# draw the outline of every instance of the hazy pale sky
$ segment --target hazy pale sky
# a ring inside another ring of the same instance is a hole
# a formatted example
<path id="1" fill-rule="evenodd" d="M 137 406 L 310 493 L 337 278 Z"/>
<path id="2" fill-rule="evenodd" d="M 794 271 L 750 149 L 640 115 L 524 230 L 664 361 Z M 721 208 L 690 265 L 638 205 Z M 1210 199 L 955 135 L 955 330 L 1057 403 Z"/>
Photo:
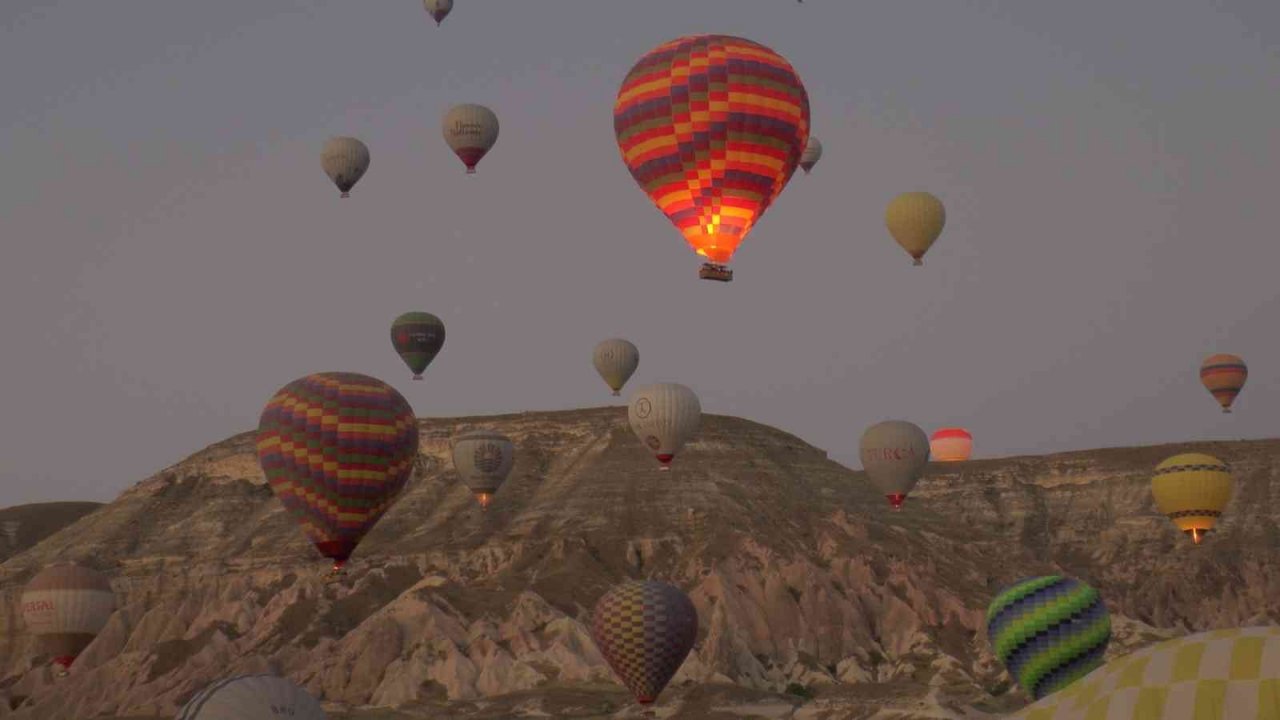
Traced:
<path id="1" fill-rule="evenodd" d="M 402 390 L 420 417 L 595 406 L 615 402 L 589 362 L 596 341 L 618 335 L 637 343 L 642 361 L 630 384 L 681 381 L 700 394 L 705 412 L 738 415 L 780 427 L 849 460 L 866 425 L 887 418 L 969 427 L 982 457 L 1185 440 L 1275 436 L 1280 414 L 1276 210 L 1280 197 L 1280 4 L 1273 0 L 946 0 L 644 0 L 461 0 L 439 29 L 416 0 L 225 0 L 221 2 L 5 0 L 0 6 L 0 358 L 0 505 L 59 499 L 105 499 L 195 450 L 255 426 L 262 406 L 281 385 L 313 371 L 344 370 L 375 375 Z M 667 39 L 702 31 L 744 35 L 787 56 L 806 83 L 824 156 L 811 176 L 798 175 L 739 250 L 729 285 L 697 280 L 698 259 L 628 175 L 614 142 L 610 109 L 623 74 L 640 55 Z M 946 202 L 949 224 L 920 269 L 887 236 L 882 208 L 899 191 L 929 189 Z M 440 138 L 441 113 L 458 102 L 482 102 L 501 117 L 501 138 L 471 177 Z M 413 308 L 441 315 L 448 337 L 425 382 L 415 383 L 389 344 L 390 319 Z M 372 152 L 370 171 L 344 202 L 318 166 L 324 139 L 340 133 L 362 137 Z M 1222 415 L 1197 378 L 1198 363 L 1214 350 L 1242 354 L 1253 372 L 1232 416 Z"/>

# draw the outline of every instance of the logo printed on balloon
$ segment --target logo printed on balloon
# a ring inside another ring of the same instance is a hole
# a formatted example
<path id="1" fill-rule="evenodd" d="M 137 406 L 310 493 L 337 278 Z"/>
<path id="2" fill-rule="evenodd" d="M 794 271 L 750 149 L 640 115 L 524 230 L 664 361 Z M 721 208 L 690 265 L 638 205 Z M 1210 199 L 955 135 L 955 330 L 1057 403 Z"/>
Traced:
<path id="1" fill-rule="evenodd" d="M 660 438 L 650 435 L 645 438 L 645 444 L 651 449 L 655 451 L 659 449 L 661 445 Z"/>
<path id="2" fill-rule="evenodd" d="M 474 456 L 474 461 L 476 466 L 481 472 L 488 473 L 492 473 L 500 468 L 502 461 L 502 449 L 498 446 L 494 444 L 484 444 L 476 448 Z"/>
<path id="3" fill-rule="evenodd" d="M 647 398 L 640 398 L 636 403 L 635 409 L 636 413 L 636 416 L 643 419 L 649 417 L 652 411 L 652 406 L 651 401 Z"/>
<path id="4" fill-rule="evenodd" d="M 451 132 L 456 136 L 466 135 L 475 137 L 479 137 L 483 135 L 485 131 L 483 123 L 466 122 L 456 119 Z"/>

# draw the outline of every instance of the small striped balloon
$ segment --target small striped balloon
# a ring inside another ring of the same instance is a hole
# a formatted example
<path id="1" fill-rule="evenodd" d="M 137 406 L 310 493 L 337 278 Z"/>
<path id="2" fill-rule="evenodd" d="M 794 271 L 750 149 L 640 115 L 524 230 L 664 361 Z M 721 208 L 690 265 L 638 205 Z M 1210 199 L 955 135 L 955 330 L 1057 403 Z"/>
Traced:
<path id="1" fill-rule="evenodd" d="M 401 394 L 381 380 L 355 373 L 318 373 L 298 379 L 279 390 L 269 401 L 261 414 L 257 443 L 260 464 L 274 494 L 299 523 L 320 552 L 334 561 L 334 569 L 339 571 L 363 537 L 388 510 L 410 477 L 418 451 L 419 434 L 414 412 Z"/>
<path id="2" fill-rule="evenodd" d="M 997 595 L 988 608 L 987 623 L 989 639 L 994 652 L 1022 688 L 1036 700 L 1057 691 L 1086 675 L 1101 664 L 1111 636 L 1110 615 L 1098 592 L 1080 580 L 1054 575 L 1021 580 Z"/>
<path id="3" fill-rule="evenodd" d="M 1230 354 L 1215 354 L 1204 360 L 1200 369 L 1200 380 L 1222 407 L 1222 413 L 1230 413 L 1232 404 L 1244 386 L 1248 375 L 1248 369 L 1241 357 Z"/>
<path id="4" fill-rule="evenodd" d="M 594 608 L 591 631 L 594 642 L 610 666 L 641 704 L 653 703 L 683 663 L 696 641 L 698 622 L 697 610 L 687 595 L 674 586 L 656 580 L 626 582 L 612 589 L 599 600 Z"/>
<path id="5" fill-rule="evenodd" d="M 952 462 L 969 460 L 972 453 L 972 435 L 966 430 L 962 428 L 942 428 L 933 433 L 930 440 L 930 459 L 939 462 Z"/>

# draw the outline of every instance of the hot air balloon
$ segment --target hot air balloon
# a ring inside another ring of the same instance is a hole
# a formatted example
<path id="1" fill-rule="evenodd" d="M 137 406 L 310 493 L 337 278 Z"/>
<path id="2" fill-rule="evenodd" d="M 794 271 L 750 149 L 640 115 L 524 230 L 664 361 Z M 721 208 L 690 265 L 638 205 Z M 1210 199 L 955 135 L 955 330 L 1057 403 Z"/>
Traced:
<path id="1" fill-rule="evenodd" d="M 453 7 L 453 0 L 424 0 L 424 7 L 428 13 L 436 22 L 438 27 L 451 11 Z"/>
<path id="2" fill-rule="evenodd" d="M 77 657 L 105 626 L 116 608 L 116 599 L 108 578 L 100 572 L 74 563 L 60 563 L 49 566 L 36 575 L 24 589 L 20 600 L 22 617 L 27 627 L 36 638 L 39 651 L 51 655 L 53 664 L 63 676 Z"/>
<path id="3" fill-rule="evenodd" d="M 1280 627 L 1265 626 L 1213 630 L 1171 639 L 1116 658 L 1078 682 L 1009 716 L 1013 720 L 1280 720 L 1280 691 L 1275 680 L 1280 674 Z"/>
<path id="4" fill-rule="evenodd" d="M 356 138 L 341 136 L 329 139 L 322 150 L 321 159 L 322 169 L 340 191 L 342 198 L 348 198 L 353 187 L 367 172 L 370 162 L 370 154 L 366 145 Z"/>
<path id="5" fill-rule="evenodd" d="M 314 697 L 290 680 L 272 675 L 259 674 L 235 676 L 213 682 L 190 699 L 177 715 L 177 720 L 279 720 L 284 717 L 290 720 L 328 720 L 320 704 Z"/>
<path id="6" fill-rule="evenodd" d="M 1182 531 L 1190 535 L 1195 544 L 1199 544 L 1206 534 L 1213 531 L 1218 520 L 1231 498 L 1234 482 L 1228 466 L 1220 460 L 1206 454 L 1189 453 L 1173 456 L 1163 461 L 1155 469 L 1152 480 L 1152 494 L 1159 512 L 1165 515 Z"/>
<path id="7" fill-rule="evenodd" d="M 810 173 L 813 168 L 818 162 L 822 156 L 823 148 L 821 142 L 814 136 L 810 135 L 801 156 L 799 164 L 806 175 Z"/>
<path id="8" fill-rule="evenodd" d="M 1035 699 L 1040 699 L 1069 685 L 1101 665 L 1111 636 L 1110 615 L 1098 592 L 1090 586 L 1076 579 L 1054 575 L 1021 580 L 997 595 L 988 607 L 987 622 L 989 640 L 994 652 L 1022 688 Z"/>
<path id="9" fill-rule="evenodd" d="M 629 423 L 637 436 L 654 454 L 660 464 L 659 470 L 668 471 L 675 455 L 699 429 L 701 417 L 700 401 L 695 393 L 686 386 L 672 383 L 661 383 L 638 388 L 629 400 L 628 415 Z"/>
<path id="10" fill-rule="evenodd" d="M 333 571 L 338 574 L 362 538 L 390 507 L 410 477 L 418 451 L 419 433 L 413 410 L 401 394 L 381 380 L 355 373 L 330 372 L 309 375 L 286 385 L 271 398 L 261 414 L 257 438 L 258 457 L 271 489 L 287 510 L 294 516 L 321 554 L 333 560 Z"/>
<path id="11" fill-rule="evenodd" d="M 932 461 L 944 462 L 967 461 L 972 455 L 972 437 L 970 433 L 962 428 L 943 428 L 936 431 L 930 438 L 930 457 Z"/>
<path id="12" fill-rule="evenodd" d="M 510 473 L 514 462 L 514 448 L 510 439 L 497 432 L 481 430 L 462 434 L 454 439 L 452 453 L 455 470 L 475 495 L 482 508 L 487 509 L 494 495 Z"/>
<path id="13" fill-rule="evenodd" d="M 658 46 L 638 60 L 623 80 L 614 105 L 614 128 L 622 157 L 633 178 L 674 225 L 695 252 L 709 261 L 699 270 L 701 278 L 728 282 L 733 272 L 725 267 L 757 221 L 778 197 L 796 169 L 809 137 L 809 102 L 805 88 L 790 63 L 769 48 L 747 39 L 722 35 L 699 35 L 678 38 Z"/>
<path id="14" fill-rule="evenodd" d="M 395 350 L 413 373 L 413 380 L 422 380 L 422 373 L 441 350 L 445 337 L 445 328 L 440 318 L 428 312 L 407 312 L 394 319 L 391 328 L 391 339 Z"/>
<path id="15" fill-rule="evenodd" d="M 615 338 L 602 341 L 593 349 L 593 364 L 598 373 L 611 389 L 614 396 L 620 395 L 620 390 L 630 378 L 637 368 L 639 360 L 638 350 L 634 344 L 624 339 Z"/>
<path id="16" fill-rule="evenodd" d="M 923 472 L 930 457 L 930 447 L 927 435 L 915 424 L 905 421 L 889 420 L 872 425 L 864 433 L 860 442 L 860 457 L 864 470 L 871 481 L 886 497 L 894 510 L 900 510 L 903 503 Z"/>
<path id="17" fill-rule="evenodd" d="M 1215 354 L 1205 359 L 1200 369 L 1200 376 L 1202 383 L 1219 403 L 1223 413 L 1231 413 L 1231 406 L 1247 380 L 1248 370 L 1242 358 L 1231 354 Z"/>
<path id="18" fill-rule="evenodd" d="M 939 236 L 945 224 L 946 217 L 945 208 L 938 198 L 928 192 L 908 192 L 895 197 L 887 207 L 885 219 L 887 228 L 894 239 L 913 259 L 913 265 L 923 265 L 922 258 Z"/>
<path id="19" fill-rule="evenodd" d="M 627 582 L 613 588 L 599 600 L 594 608 L 591 631 L 594 642 L 608 664 L 641 704 L 652 703 L 679 669 L 692 648 L 697 636 L 698 616 L 692 601 L 679 589 L 663 582 L 648 580 Z"/>
<path id="20" fill-rule="evenodd" d="M 496 142 L 499 132 L 499 121 L 494 112 L 485 106 L 473 104 L 463 104 L 452 107 L 445 115 L 442 122 L 442 133 L 446 142 L 465 165 L 467 174 L 474 174 L 478 163 L 492 148 Z"/>

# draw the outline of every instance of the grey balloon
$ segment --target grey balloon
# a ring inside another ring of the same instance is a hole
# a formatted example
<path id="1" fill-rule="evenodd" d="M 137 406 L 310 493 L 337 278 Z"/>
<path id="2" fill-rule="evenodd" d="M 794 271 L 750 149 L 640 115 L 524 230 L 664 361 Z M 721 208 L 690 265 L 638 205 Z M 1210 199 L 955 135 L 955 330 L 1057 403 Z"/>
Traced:
<path id="1" fill-rule="evenodd" d="M 930 456 L 930 443 L 925 431 L 913 423 L 897 420 L 890 420 L 871 425 L 863 434 L 860 443 L 860 457 L 863 468 L 871 481 L 887 498 L 894 509 L 900 509 L 901 505 L 924 471 Z"/>
<path id="2" fill-rule="evenodd" d="M 503 434 L 487 430 L 479 430 L 461 434 L 454 439 L 452 453 L 454 467 L 463 481 L 474 494 L 482 507 L 487 507 L 492 498 L 508 476 L 514 464 L 514 446 L 511 440 Z"/>
<path id="3" fill-rule="evenodd" d="M 639 358 L 638 350 L 634 344 L 622 338 L 611 338 L 598 343 L 593 350 L 593 365 L 598 373 L 611 389 L 614 396 L 619 396 L 621 389 L 635 372 L 638 366 Z"/>
<path id="4" fill-rule="evenodd" d="M 370 154 L 367 146 L 361 141 L 353 137 L 340 136 L 329 139 L 322 150 L 321 157 L 322 169 L 340 191 L 342 198 L 348 198 L 352 188 L 366 173 L 370 164 Z"/>
<path id="5" fill-rule="evenodd" d="M 807 176 L 820 159 L 822 155 L 823 149 L 821 142 L 814 136 L 810 135 L 801 156 L 799 164 Z"/>
<path id="6" fill-rule="evenodd" d="M 638 388 L 629 399 L 628 418 L 634 433 L 660 462 L 660 470 L 668 470 L 675 455 L 700 430 L 701 408 L 699 398 L 689 387 L 674 383 L 660 383 Z"/>
<path id="7" fill-rule="evenodd" d="M 290 680 L 272 675 L 243 675 L 215 681 L 193 696 L 177 715 L 175 720 L 278 720 L 283 717 L 292 720 L 328 720 L 318 700 Z"/>

